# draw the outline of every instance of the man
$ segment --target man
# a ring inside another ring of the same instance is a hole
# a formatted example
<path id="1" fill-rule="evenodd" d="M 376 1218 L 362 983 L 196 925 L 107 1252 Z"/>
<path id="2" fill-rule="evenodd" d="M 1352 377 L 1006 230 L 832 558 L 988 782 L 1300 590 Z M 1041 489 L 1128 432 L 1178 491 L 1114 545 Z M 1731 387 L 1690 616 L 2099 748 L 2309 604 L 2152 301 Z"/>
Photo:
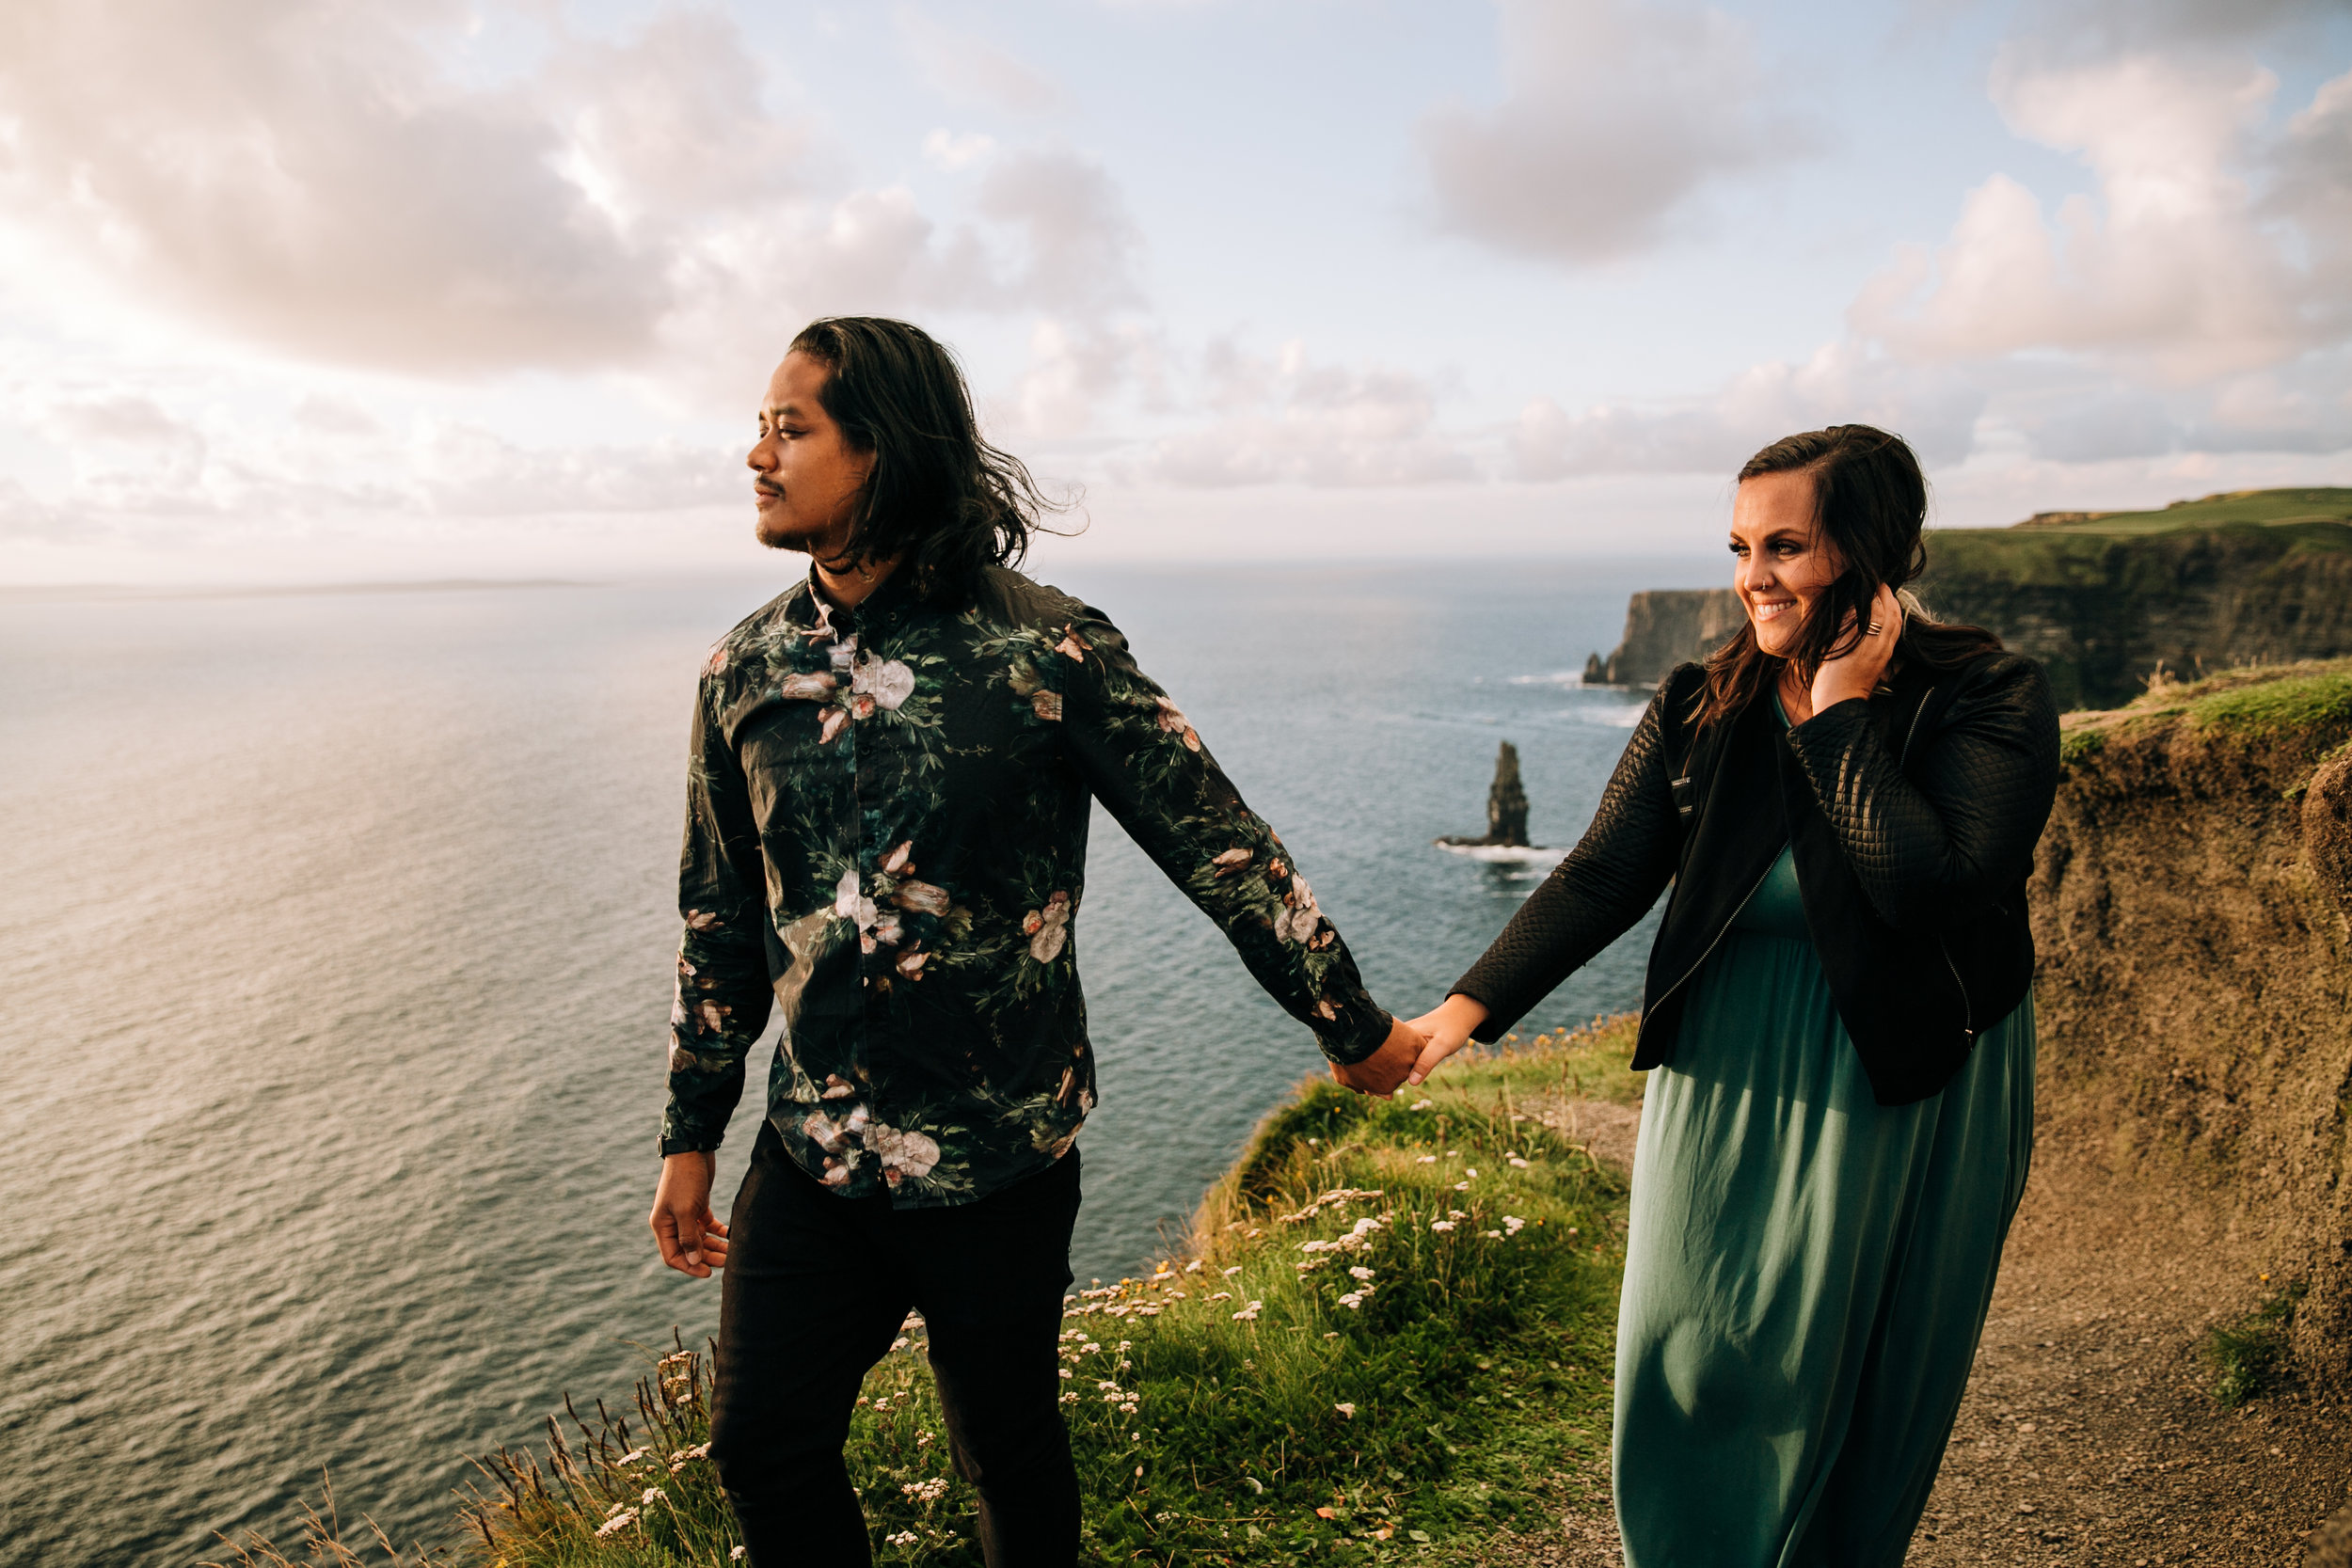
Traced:
<path id="1" fill-rule="evenodd" d="M 1022 464 L 980 440 L 962 377 L 944 347 L 904 322 L 841 317 L 801 332 L 771 382 L 752 453 L 761 542 L 811 556 L 810 577 L 741 623 L 710 655 L 694 715 L 662 1173 L 651 1220 L 665 1263 L 697 1278 L 724 1267 L 711 1449 L 754 1564 L 868 1562 L 867 1531 L 840 1454 L 863 1375 L 887 1350 L 910 1307 L 923 1312 L 956 1469 L 977 1488 L 989 1564 L 1071 1564 L 1078 1545 L 1078 1491 L 1059 1408 L 1057 1346 L 1079 1186 L 1075 1136 L 1094 1102 L 1093 1064 L 1074 961 L 1090 797 L 1099 800 L 1232 940 L 1261 986 L 1314 1034 L 1343 1083 L 1385 1096 L 1414 1064 L 1423 1039 L 1366 997 L 1350 957 L 1274 832 L 1243 804 L 1177 706 L 1139 672 L 1101 613 L 1012 571 L 1043 504 Z M 752 1164 L 725 1227 L 708 1208 L 713 1157 L 774 996 L 786 1023 Z"/>

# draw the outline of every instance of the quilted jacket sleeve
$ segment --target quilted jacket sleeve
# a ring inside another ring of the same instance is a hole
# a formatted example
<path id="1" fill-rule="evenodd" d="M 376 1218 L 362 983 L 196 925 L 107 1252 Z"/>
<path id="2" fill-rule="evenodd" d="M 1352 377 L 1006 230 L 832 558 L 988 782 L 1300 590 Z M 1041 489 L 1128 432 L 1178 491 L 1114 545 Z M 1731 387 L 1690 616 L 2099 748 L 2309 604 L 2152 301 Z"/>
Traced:
<path id="1" fill-rule="evenodd" d="M 1660 688 L 1624 752 L 1590 824 L 1573 850 L 1528 899 L 1453 991 L 1482 1002 L 1489 1013 L 1474 1036 L 1484 1042 L 1498 1039 L 1546 995 L 1642 918 L 1676 874 L 1681 829 L 1672 792 L 1666 705 L 1679 680 L 1671 676 Z"/>
<path id="2" fill-rule="evenodd" d="M 1908 772 L 1858 700 L 1836 704 L 1788 732 L 1788 744 L 1859 882 L 1882 919 L 1899 930 L 1935 929 L 1979 913 L 2030 872 L 2034 848 L 2054 802 L 2058 770 L 2058 718 L 2040 666 L 2021 657 L 2001 655 L 1958 676 L 1966 683 L 1932 734 L 1921 739 Z"/>

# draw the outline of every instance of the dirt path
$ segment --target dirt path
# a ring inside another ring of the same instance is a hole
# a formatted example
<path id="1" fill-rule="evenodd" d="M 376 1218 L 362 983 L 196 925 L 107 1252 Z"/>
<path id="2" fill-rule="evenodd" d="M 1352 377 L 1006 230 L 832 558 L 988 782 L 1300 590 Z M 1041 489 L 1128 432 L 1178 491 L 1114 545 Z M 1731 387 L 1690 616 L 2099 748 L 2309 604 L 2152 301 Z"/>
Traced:
<path id="1" fill-rule="evenodd" d="M 2223 1568 L 2297 1568 L 2307 1537 L 2352 1497 L 2352 1405 L 2290 1385 L 2230 1412 L 2217 1404 L 2201 1350 L 2209 1327 L 2250 1309 L 2265 1289 L 2231 1237 L 2158 1194 L 2110 1180 L 2062 1143 L 2045 1137 L 2007 1251 L 1978 1360 L 1929 1511 L 1906 1561 L 1922 1568 L 2004 1562 L 2137 1568 L 2197 1562 Z M 1560 1477 L 1562 1495 L 1584 1502 L 1555 1532 L 1500 1543 L 1491 1562 L 1614 1568 L 1622 1561 L 1606 1512 L 1605 1476 Z M 1629 1164 L 1634 1118 L 1624 1107 L 1560 1101 L 1535 1109 L 1548 1125 L 1613 1162 Z"/>

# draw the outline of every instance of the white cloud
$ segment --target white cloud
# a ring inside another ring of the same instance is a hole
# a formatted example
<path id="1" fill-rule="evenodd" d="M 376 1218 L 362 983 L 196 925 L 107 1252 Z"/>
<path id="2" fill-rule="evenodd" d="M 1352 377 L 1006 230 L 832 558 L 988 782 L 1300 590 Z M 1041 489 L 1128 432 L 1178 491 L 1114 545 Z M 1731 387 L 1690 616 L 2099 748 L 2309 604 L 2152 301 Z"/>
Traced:
<path id="1" fill-rule="evenodd" d="M 1270 359 L 1248 356 L 1229 342 L 1214 343 L 1205 360 L 1211 421 L 1157 441 L 1130 477 L 1184 486 L 1297 483 L 1317 486 L 1422 484 L 1478 478 L 1477 465 L 1455 438 L 1438 429 L 1436 390 L 1425 378 L 1405 372 L 1317 366 L 1309 361 L 1303 343 L 1292 341 Z"/>
<path id="2" fill-rule="evenodd" d="M 901 7 L 893 14 L 897 29 L 922 74 L 935 89 L 954 101 L 1020 116 L 1047 114 L 1062 106 L 1062 93 L 1051 77 L 987 40 L 946 26 L 912 7 Z"/>
<path id="3" fill-rule="evenodd" d="M 1968 451 L 1987 394 L 1971 377 L 1902 366 L 1849 343 L 1826 345 L 1802 364 L 1770 363 L 1751 367 L 1708 396 L 1668 403 L 1602 404 L 1573 413 L 1548 398 L 1534 399 L 1523 411 L 1508 443 L 1514 473 L 1524 480 L 1547 480 L 1580 474 L 1639 472 L 1734 473 L 1754 451 L 1785 435 L 1835 423 L 1867 422 L 1904 436 L 1930 464 L 1961 460 Z"/>
<path id="4" fill-rule="evenodd" d="M 953 133 L 945 128 L 937 128 L 929 133 L 922 143 L 922 150 L 927 162 L 946 172 L 960 172 L 984 161 L 995 151 L 997 144 L 993 137 L 981 133 Z"/>
<path id="5" fill-rule="evenodd" d="M 2068 197 L 2046 222 L 2038 199 L 2014 179 L 1996 174 L 1969 194 L 1951 236 L 1937 253 L 1911 245 L 1858 296 L 1851 315 L 1857 331 L 1914 358 L 1948 361 L 2057 349 L 2175 386 L 2279 364 L 2344 336 L 2352 163 L 2340 155 L 2352 142 L 2352 77 L 2331 82 L 2280 139 L 2262 130 L 2277 78 L 2250 62 L 2141 54 L 2080 66 L 2039 68 L 2025 49 L 2010 49 L 1994 72 L 1994 98 L 2019 135 L 2079 155 L 2099 178 L 2098 198 Z"/>
<path id="6" fill-rule="evenodd" d="M 1763 170 L 1814 147 L 1819 137 L 1806 122 L 1779 103 L 1746 28 L 1718 10 L 1677 10 L 1625 0 L 1500 0 L 1506 98 L 1489 113 L 1452 105 L 1424 119 L 1420 133 L 1439 219 L 1445 228 L 1512 253 L 1575 264 L 1603 261 L 1648 248 L 1686 217 L 1708 188 L 1743 171 Z"/>
<path id="7" fill-rule="evenodd" d="M 552 34 L 533 69 L 484 87 L 453 78 L 464 17 L 447 3 L 373 11 L 324 0 L 237 0 L 230 7 L 156 8 L 124 0 L 24 0 L 0 11 L 0 98 L 10 109 L 0 158 L 0 221 L 48 246 L 56 266 L 96 273 L 126 295 L 278 355 L 441 377 L 527 369 L 629 371 L 704 408 L 738 404 L 799 323 L 822 311 L 968 309 L 1080 313 L 1132 297 L 1136 235 L 1106 173 L 1063 150 L 1002 153 L 989 163 L 968 220 L 933 218 L 903 188 L 854 188 L 817 124 L 770 108 L 771 87 L 736 25 L 717 13 L 669 8 L 620 41 Z"/>

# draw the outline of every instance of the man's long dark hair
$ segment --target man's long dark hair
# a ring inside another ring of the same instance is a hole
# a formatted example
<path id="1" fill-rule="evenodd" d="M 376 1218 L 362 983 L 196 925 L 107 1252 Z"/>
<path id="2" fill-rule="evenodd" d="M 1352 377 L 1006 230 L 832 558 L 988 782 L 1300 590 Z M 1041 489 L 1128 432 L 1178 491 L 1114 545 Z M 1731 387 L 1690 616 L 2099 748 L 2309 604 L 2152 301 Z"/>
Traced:
<path id="1" fill-rule="evenodd" d="M 1859 643 L 1882 582 L 1902 594 L 1903 622 L 1895 660 L 1948 670 L 2003 646 L 1996 635 L 1979 626 L 1937 624 L 1905 589 L 1922 575 L 1928 561 L 1922 535 L 1929 492 L 1916 455 L 1899 436 L 1867 425 L 1846 424 L 1786 436 L 1755 453 L 1739 471 L 1740 483 L 1766 474 L 1804 471 L 1813 480 L 1817 547 L 1826 546 L 1842 565 L 1841 573 L 1817 598 L 1801 625 L 1795 648 L 1788 660 L 1765 654 L 1756 642 L 1752 620 L 1706 661 L 1706 682 L 1694 718 L 1702 728 L 1736 715 L 1775 684 L 1786 662 L 1808 684 L 1823 663 L 1850 653 Z"/>
<path id="2" fill-rule="evenodd" d="M 1065 508 L 1045 496 L 1022 462 L 981 438 L 964 377 L 949 351 L 916 325 L 886 317 L 827 317 L 808 324 L 788 346 L 828 367 L 818 399 L 854 451 L 875 453 L 875 465 L 858 498 L 850 535 L 830 569 L 844 570 L 899 556 L 914 591 L 929 601 L 954 609 L 969 603 L 985 566 L 1015 564 L 1023 558 L 1041 515 Z"/>

